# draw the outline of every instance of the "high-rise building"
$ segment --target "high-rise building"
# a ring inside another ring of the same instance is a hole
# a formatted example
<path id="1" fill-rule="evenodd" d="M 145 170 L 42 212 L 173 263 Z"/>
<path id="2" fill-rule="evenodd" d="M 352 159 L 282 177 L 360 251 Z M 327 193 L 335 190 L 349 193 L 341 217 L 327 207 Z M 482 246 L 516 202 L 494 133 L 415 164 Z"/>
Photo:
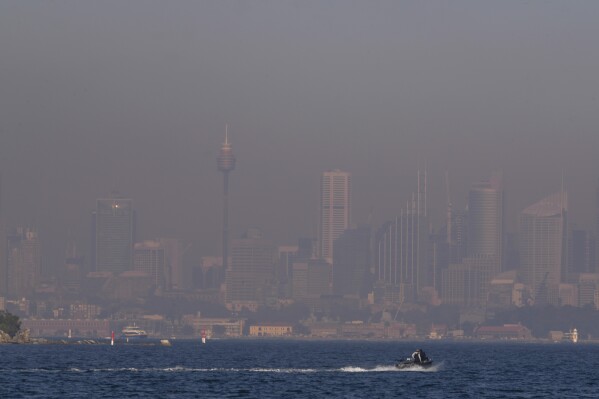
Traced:
<path id="1" fill-rule="evenodd" d="M 294 266 L 297 262 L 307 265 L 308 261 L 316 259 L 315 249 L 317 245 L 315 238 L 300 238 L 298 241 L 298 245 L 284 246 L 280 246 L 278 249 L 278 258 L 277 279 L 279 287 L 279 298 L 291 298 L 293 293 L 293 274 Z"/>
<path id="2" fill-rule="evenodd" d="M 219 171 L 223 173 L 223 210 L 222 233 L 222 252 L 223 266 L 224 270 L 228 270 L 228 261 L 229 253 L 228 249 L 229 241 L 229 234 L 228 230 L 229 226 L 228 217 L 228 205 L 229 183 L 229 173 L 235 169 L 236 159 L 232 151 L 231 145 L 228 140 L 228 130 L 226 126 L 225 133 L 225 141 L 222 145 L 219 155 L 217 157 L 217 167 Z"/>
<path id="3" fill-rule="evenodd" d="M 293 270 L 292 270 L 294 262 L 299 259 L 298 253 L 300 248 L 296 245 L 278 246 L 278 264 L 276 270 L 276 279 L 278 283 L 278 296 L 281 298 L 290 298 L 292 293 L 292 280 Z"/>
<path id="4" fill-rule="evenodd" d="M 2 178 L 2 174 L 0 171 L 0 296 L 7 295 L 8 291 L 7 263 L 6 242 L 6 232 L 4 224 L 3 201 Z"/>
<path id="5" fill-rule="evenodd" d="M 166 288 L 167 284 L 168 270 L 167 271 L 165 249 L 160 241 L 154 241 L 148 240 L 146 241 L 134 244 L 134 270 L 137 271 L 143 272 L 150 276 L 155 287 Z"/>
<path id="6" fill-rule="evenodd" d="M 183 261 L 182 259 L 185 252 L 185 249 L 179 239 L 173 238 L 159 238 L 160 245 L 164 248 L 165 254 L 167 275 L 166 284 L 166 290 L 180 290 L 189 287 L 189 274 L 183 268 Z"/>
<path id="7" fill-rule="evenodd" d="M 364 297 L 370 292 L 370 279 L 369 275 L 370 265 L 370 251 L 371 231 L 370 227 L 361 227 L 354 229 L 348 229 L 334 242 L 333 257 L 333 275 L 332 282 L 334 294 L 359 298 Z"/>
<path id="8" fill-rule="evenodd" d="M 449 267 L 441 273 L 442 298 L 445 302 L 473 308 L 485 308 L 488 304 L 488 297 L 492 279 L 501 273 L 503 264 L 504 216 L 504 195 L 501 177 L 497 176 L 491 179 L 474 184 L 469 191 L 468 200 L 468 209 L 466 213 L 456 213 L 449 216 L 447 222 L 452 224 L 448 229 L 448 241 L 451 241 L 449 251 Z"/>
<path id="9" fill-rule="evenodd" d="M 6 262 L 7 266 L 8 295 L 12 297 L 25 297 L 32 294 L 40 281 L 41 275 L 41 258 L 40 245 L 37 232 L 34 228 L 24 228 L 20 227 L 11 232 L 7 237 L 7 258 Z"/>
<path id="10" fill-rule="evenodd" d="M 132 269 L 133 263 L 133 247 L 135 236 L 135 216 L 133 208 L 132 200 L 123 198 L 117 193 L 113 193 L 112 197 L 107 199 L 98 199 L 94 219 L 94 239 L 95 267 L 94 271 L 103 272 L 113 272 L 115 275 Z"/>
<path id="11" fill-rule="evenodd" d="M 320 256 L 330 263 L 333 261 L 333 247 L 334 241 L 351 225 L 351 177 L 350 173 L 337 170 L 324 172 L 321 177 L 320 194 L 320 224 L 319 226 Z"/>
<path id="12" fill-rule="evenodd" d="M 595 234 L 594 236 L 597 241 L 596 246 L 599 244 L 599 179 L 597 185 L 595 202 L 596 204 L 596 216 Z M 596 271 L 599 271 L 599 256 L 596 255 L 595 258 L 595 266 L 594 266 Z"/>
<path id="13" fill-rule="evenodd" d="M 483 272 L 489 276 L 489 282 L 496 275 L 502 271 L 503 252 L 504 196 L 501 177 L 495 177 L 487 181 L 483 181 L 475 184 L 471 187 L 468 197 L 468 208 L 467 251 L 468 257 L 477 257 L 484 256 L 485 258 L 494 257 L 495 259 L 489 270 Z"/>
<path id="14" fill-rule="evenodd" d="M 232 239 L 232 263 L 230 268 L 226 270 L 226 302 L 232 309 L 250 303 L 261 304 L 269 294 L 271 288 L 276 286 L 275 281 L 275 247 L 272 241 L 262 238 L 262 234 L 257 229 L 251 229 L 240 239 Z"/>
<path id="15" fill-rule="evenodd" d="M 503 246 L 504 196 L 501 178 L 497 177 L 490 180 L 481 182 L 474 184 L 469 192 L 468 199 L 468 235 L 467 244 L 468 256 L 480 255 L 493 256 L 497 257 L 497 270 L 493 271 L 499 274 L 501 266 Z"/>
<path id="16" fill-rule="evenodd" d="M 519 222 L 520 236 L 520 251 L 523 282 L 528 285 L 532 299 L 538 304 L 547 302 L 557 304 L 559 286 L 561 282 L 567 260 L 567 222 L 566 218 L 567 206 L 567 193 L 560 192 L 549 196 L 528 207 L 521 213 Z"/>
<path id="17" fill-rule="evenodd" d="M 450 224 L 451 234 L 448 238 L 450 240 L 449 245 L 449 254 L 450 262 L 455 264 L 460 263 L 467 253 L 467 228 L 468 224 L 467 219 L 467 213 L 464 211 L 457 211 L 453 210 L 451 216 L 451 226 Z"/>
<path id="18" fill-rule="evenodd" d="M 321 259 L 304 259 L 293 263 L 292 268 L 292 298 L 297 301 L 317 301 L 322 295 L 331 295 L 331 281 L 332 265 Z"/>
<path id="19" fill-rule="evenodd" d="M 462 307 L 478 307 L 481 294 L 480 289 L 480 280 L 481 276 L 478 271 L 465 263 L 459 264 L 452 264 L 442 272 L 442 298 L 444 303 L 455 305 Z"/>
<path id="20" fill-rule="evenodd" d="M 225 271 L 223 268 L 222 258 L 215 256 L 205 256 L 201 258 L 201 264 L 193 268 L 192 275 L 193 284 L 192 285 L 193 289 L 198 290 L 211 290 L 213 291 L 220 290 L 221 286 L 225 281 Z"/>
<path id="21" fill-rule="evenodd" d="M 589 231 L 578 229 L 572 229 L 570 232 L 568 250 L 569 259 L 568 264 L 568 273 L 596 273 L 595 239 L 594 235 Z"/>
<path id="22" fill-rule="evenodd" d="M 582 273 L 578 275 L 578 295 L 579 293 L 578 304 L 579 306 L 584 307 L 590 305 L 597 309 L 599 304 L 597 301 L 599 293 L 599 274 L 595 273 Z"/>
<path id="23" fill-rule="evenodd" d="M 74 241 L 68 241 L 67 248 L 65 255 L 65 263 L 62 275 L 62 284 L 63 288 L 67 294 L 76 295 L 80 293 L 82 278 L 84 271 L 83 269 L 84 265 L 84 257 L 79 255 L 77 251 L 77 247 Z"/>
<path id="24" fill-rule="evenodd" d="M 376 235 L 374 246 L 374 262 L 376 278 L 379 284 L 384 284 L 387 288 L 400 292 L 401 301 L 411 302 L 415 300 L 419 289 L 423 287 L 428 274 L 427 265 L 428 237 L 424 229 L 418 229 L 417 215 L 404 214 L 403 209 L 401 215 L 394 220 L 383 225 Z"/>
<path id="25" fill-rule="evenodd" d="M 412 302 L 418 299 L 422 288 L 435 285 L 435 277 L 428 258 L 430 250 L 426 204 L 426 173 L 423 177 L 419 171 L 418 176 L 418 192 L 412 196 L 412 200 L 407 202 L 405 207 L 395 219 L 384 224 L 375 236 L 373 251 L 375 275 L 377 282 L 378 297 L 387 297 L 386 301 L 399 303 L 404 302 Z"/>
<path id="26" fill-rule="evenodd" d="M 596 196 L 595 200 L 596 210 L 596 228 L 595 232 L 596 237 L 599 237 L 599 179 L 598 182 L 596 190 Z"/>

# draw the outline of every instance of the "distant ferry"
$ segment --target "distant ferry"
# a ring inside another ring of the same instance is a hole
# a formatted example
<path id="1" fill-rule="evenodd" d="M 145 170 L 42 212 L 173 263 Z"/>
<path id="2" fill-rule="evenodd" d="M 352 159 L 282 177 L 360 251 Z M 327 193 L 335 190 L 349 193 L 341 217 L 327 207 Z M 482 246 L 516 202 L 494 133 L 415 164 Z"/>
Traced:
<path id="1" fill-rule="evenodd" d="M 134 326 L 127 326 L 123 328 L 121 335 L 123 338 L 130 339 L 143 339 L 148 337 L 148 335 L 146 331 L 137 326 L 133 325 Z"/>
<path id="2" fill-rule="evenodd" d="M 576 328 L 572 329 L 574 330 L 570 330 L 570 332 L 564 333 L 564 335 L 562 339 L 565 341 L 568 341 L 573 343 L 577 343 L 578 341 L 578 332 Z"/>

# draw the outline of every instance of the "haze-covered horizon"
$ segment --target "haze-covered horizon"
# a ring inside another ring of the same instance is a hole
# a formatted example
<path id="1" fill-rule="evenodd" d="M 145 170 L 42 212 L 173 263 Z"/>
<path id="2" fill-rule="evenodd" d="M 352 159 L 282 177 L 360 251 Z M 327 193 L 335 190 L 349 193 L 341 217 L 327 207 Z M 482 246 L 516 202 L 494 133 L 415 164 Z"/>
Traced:
<path id="1" fill-rule="evenodd" d="M 506 189 L 508 231 L 517 231 L 517 216 L 526 206 L 560 189 L 562 174 L 570 197 L 570 220 L 585 228 L 595 228 L 595 190 L 599 173 L 599 82 L 598 3 L 590 1 L 474 2 L 347 1 L 167 2 L 137 0 L 125 2 L 33 2 L 5 1 L 0 4 L 0 168 L 2 175 L 2 209 L 5 225 L 37 225 L 46 253 L 59 261 L 70 235 L 86 253 L 89 246 L 90 215 L 97 198 L 107 197 L 115 189 L 133 200 L 138 214 L 138 240 L 172 236 L 192 243 L 201 256 L 220 253 L 222 178 L 215 161 L 227 125 L 238 167 L 231 174 L 230 224 L 233 238 L 249 227 L 258 227 L 278 244 L 294 244 L 298 237 L 316 235 L 320 172 L 337 168 L 353 173 L 353 222 L 366 223 L 372 211 L 374 228 L 396 215 L 416 188 L 416 169 L 428 168 L 430 209 L 434 228 L 440 227 L 445 210 L 444 171 L 449 171 L 454 208 L 463 209 L 469 185 L 502 170 Z"/>

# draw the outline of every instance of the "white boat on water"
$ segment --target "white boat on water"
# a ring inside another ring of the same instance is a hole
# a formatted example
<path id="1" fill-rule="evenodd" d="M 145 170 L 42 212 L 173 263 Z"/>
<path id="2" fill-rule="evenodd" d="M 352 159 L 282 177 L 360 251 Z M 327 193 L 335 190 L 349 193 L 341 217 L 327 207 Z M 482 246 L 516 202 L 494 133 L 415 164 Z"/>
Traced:
<path id="1" fill-rule="evenodd" d="M 121 333 L 122 337 L 128 339 L 126 340 L 133 339 L 144 339 L 148 337 L 148 335 L 146 331 L 135 325 L 131 325 L 133 326 L 128 326 L 124 327 Z"/>
<path id="2" fill-rule="evenodd" d="M 578 341 L 578 332 L 576 328 L 572 329 L 574 330 L 570 330 L 570 332 L 564 333 L 562 340 L 567 341 L 574 343 L 577 343 Z"/>

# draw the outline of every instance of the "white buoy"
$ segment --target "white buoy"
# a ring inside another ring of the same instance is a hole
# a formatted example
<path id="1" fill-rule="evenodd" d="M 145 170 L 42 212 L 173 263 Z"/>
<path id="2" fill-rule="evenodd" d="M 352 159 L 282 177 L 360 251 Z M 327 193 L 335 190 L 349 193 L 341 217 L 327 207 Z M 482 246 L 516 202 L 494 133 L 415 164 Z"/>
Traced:
<path id="1" fill-rule="evenodd" d="M 205 344 L 206 342 L 206 334 L 205 330 L 202 330 L 201 334 L 201 338 L 202 344 Z"/>
<path id="2" fill-rule="evenodd" d="M 112 331 L 111 336 L 111 346 L 114 346 L 114 331 Z"/>

